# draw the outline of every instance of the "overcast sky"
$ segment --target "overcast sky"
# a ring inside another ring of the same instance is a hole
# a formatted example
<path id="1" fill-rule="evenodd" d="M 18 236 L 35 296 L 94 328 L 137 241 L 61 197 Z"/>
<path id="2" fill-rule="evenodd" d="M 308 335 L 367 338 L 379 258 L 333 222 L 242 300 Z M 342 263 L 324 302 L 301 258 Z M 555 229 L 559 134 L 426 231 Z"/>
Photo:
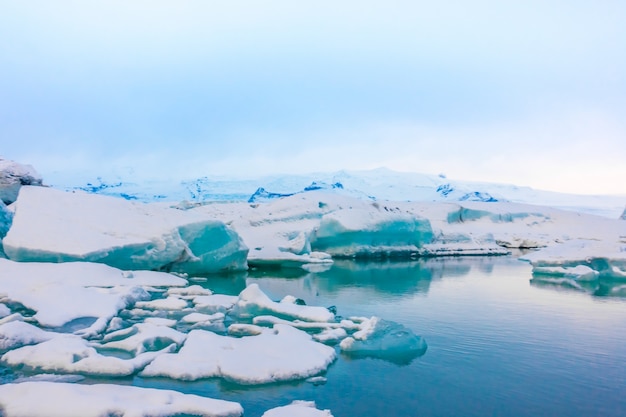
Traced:
<path id="1" fill-rule="evenodd" d="M 557 191 L 591 193 L 626 193 L 626 2 L 622 0 L 323 1 L 192 1 L 125 0 L 117 1 L 0 1 L 0 156 L 32 164 L 43 174 L 57 170 L 108 171 L 132 165 L 141 176 L 255 175 L 385 167 L 401 171 L 446 174 L 449 178 L 512 183 Z"/>

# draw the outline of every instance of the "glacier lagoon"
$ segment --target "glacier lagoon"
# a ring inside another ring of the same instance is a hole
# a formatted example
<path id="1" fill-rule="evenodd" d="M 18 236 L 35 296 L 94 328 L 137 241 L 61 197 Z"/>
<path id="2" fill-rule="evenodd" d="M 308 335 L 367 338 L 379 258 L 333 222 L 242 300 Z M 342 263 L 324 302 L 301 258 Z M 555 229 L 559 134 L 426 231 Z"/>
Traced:
<path id="1" fill-rule="evenodd" d="M 242 403 L 246 417 L 259 417 L 268 409 L 288 404 L 293 400 L 314 400 L 320 409 L 330 409 L 333 416 L 527 416 L 548 415 L 571 416 L 626 416 L 626 294 L 608 291 L 592 292 L 570 286 L 567 282 L 531 280 L 531 266 L 511 256 L 499 257 L 458 257 L 427 259 L 413 262 L 372 262 L 337 261 L 330 269 L 318 273 L 296 269 L 262 269 L 234 274 L 199 277 L 190 281 L 220 293 L 235 295 L 254 282 L 274 300 L 292 294 L 311 305 L 336 306 L 340 316 L 377 316 L 403 324 L 426 339 L 428 348 L 424 355 L 406 359 L 355 357 L 341 353 L 322 379 L 255 386 L 243 386 L 215 379 L 182 382 L 164 378 L 88 378 L 81 383 L 111 383 L 172 390 Z M 606 293 L 618 294 L 607 298 Z"/>

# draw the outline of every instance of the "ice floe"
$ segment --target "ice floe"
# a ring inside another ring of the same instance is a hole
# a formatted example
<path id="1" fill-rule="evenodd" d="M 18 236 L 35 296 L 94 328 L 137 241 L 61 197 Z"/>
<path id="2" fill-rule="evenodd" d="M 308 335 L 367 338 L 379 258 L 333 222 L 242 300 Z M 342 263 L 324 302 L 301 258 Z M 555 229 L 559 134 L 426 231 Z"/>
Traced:
<path id="1" fill-rule="evenodd" d="M 262 417 L 332 417 L 330 410 L 320 410 L 316 408 L 315 402 L 309 401 L 299 401 L 297 400 L 286 406 L 279 407 L 269 410 L 262 415 Z"/>
<path id="2" fill-rule="evenodd" d="M 112 416 L 137 417 L 171 417 L 183 415 L 190 415 L 208 417 L 237 417 L 243 415 L 243 409 L 238 403 L 180 393 L 175 391 L 107 384 L 86 385 L 54 382 L 24 382 L 15 384 L 7 384 L 0 386 L 0 409 L 5 417 L 93 417 Z"/>
<path id="3" fill-rule="evenodd" d="M 234 306 L 233 311 L 233 315 L 243 318 L 251 318 L 261 315 L 274 315 L 282 318 L 297 319 L 307 321 L 330 321 L 334 319 L 334 314 L 326 308 L 315 306 L 308 306 L 289 303 L 278 303 L 273 301 L 264 293 L 260 289 L 257 284 L 251 284 L 245 290 L 241 292 L 237 301 Z"/>
<path id="4" fill-rule="evenodd" d="M 178 353 L 160 355 L 141 372 L 143 377 L 158 376 L 184 380 L 195 380 L 203 378 L 219 377 L 242 384 L 258 384 L 306 378 L 324 372 L 337 356 L 334 349 L 312 340 L 309 334 L 290 326 L 277 324 L 271 329 L 265 329 L 258 335 L 237 338 L 219 335 L 215 333 L 202 330 L 194 330 L 190 332 L 184 344 Z"/>
<path id="5" fill-rule="evenodd" d="M 145 285 L 182 286 L 186 284 L 186 280 L 166 273 L 147 271 L 136 271 L 130 274 L 106 265 L 82 262 L 62 263 L 23 263 L 0 259 L 0 288 L 6 298 L 34 311 L 33 319 L 44 327 L 59 327 L 79 319 L 93 319 L 89 324 L 81 324 L 81 328 L 90 327 L 94 331 L 101 331 L 118 312 L 140 300 L 150 299 L 149 295 L 141 286 Z"/>
<path id="6" fill-rule="evenodd" d="M 360 330 L 341 341 L 340 346 L 342 351 L 353 355 L 382 358 L 403 363 L 424 354 L 428 348 L 425 339 L 414 334 L 411 330 L 400 324 L 381 319 L 377 316 L 363 321 L 360 325 Z"/>
<path id="7" fill-rule="evenodd" d="M 19 194 L 12 225 L 3 241 L 4 251 L 11 260 L 53 262 L 76 261 L 100 262 L 123 269 L 164 269 L 173 271 L 195 273 L 242 269 L 246 268 L 247 249 L 237 234 L 220 221 L 211 219 L 196 212 L 179 210 L 80 192 L 72 193 L 41 187 L 22 187 Z"/>
<path id="8" fill-rule="evenodd" d="M 25 346 L 6 352 L 0 359 L 0 363 L 12 367 L 18 367 L 36 372 L 49 372 L 116 377 L 129 376 L 142 369 L 156 357 L 167 352 L 173 351 L 177 345 L 173 344 L 158 351 L 142 353 L 129 359 L 124 359 L 99 353 L 89 342 L 78 336 L 67 334 L 60 334 L 39 344 Z"/>

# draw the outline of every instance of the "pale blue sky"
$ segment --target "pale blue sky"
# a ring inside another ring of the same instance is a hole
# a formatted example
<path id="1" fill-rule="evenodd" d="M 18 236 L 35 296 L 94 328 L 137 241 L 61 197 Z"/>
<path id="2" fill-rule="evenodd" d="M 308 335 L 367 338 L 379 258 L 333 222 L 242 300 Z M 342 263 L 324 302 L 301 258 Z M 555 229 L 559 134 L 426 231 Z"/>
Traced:
<path id="1" fill-rule="evenodd" d="M 512 183 L 559 191 L 593 193 L 626 193 L 626 2 L 619 0 L 434 1 L 406 1 L 22 1 L 0 0 L 0 156 L 34 164 L 43 174 L 57 170 L 108 171 L 132 164 L 142 176 L 252 175 L 386 167 L 402 171 L 445 173 L 451 178 Z"/>

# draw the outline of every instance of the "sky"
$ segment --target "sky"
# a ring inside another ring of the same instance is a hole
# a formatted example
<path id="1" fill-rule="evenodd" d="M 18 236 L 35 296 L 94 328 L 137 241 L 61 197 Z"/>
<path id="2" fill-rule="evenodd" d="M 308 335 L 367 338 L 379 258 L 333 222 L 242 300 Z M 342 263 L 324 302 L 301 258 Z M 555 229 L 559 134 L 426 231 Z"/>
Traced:
<path id="1" fill-rule="evenodd" d="M 509 183 L 549 190 L 589 194 L 626 193 L 626 3 L 622 0 L 401 1 L 305 0 L 228 1 L 190 0 L 24 1 L 0 0 L 0 156 L 33 165 L 42 174 L 57 172 L 110 172 L 131 167 L 137 176 L 148 178 L 186 178 L 217 175 L 245 177 L 379 168 L 444 175 L 452 179 Z"/>

